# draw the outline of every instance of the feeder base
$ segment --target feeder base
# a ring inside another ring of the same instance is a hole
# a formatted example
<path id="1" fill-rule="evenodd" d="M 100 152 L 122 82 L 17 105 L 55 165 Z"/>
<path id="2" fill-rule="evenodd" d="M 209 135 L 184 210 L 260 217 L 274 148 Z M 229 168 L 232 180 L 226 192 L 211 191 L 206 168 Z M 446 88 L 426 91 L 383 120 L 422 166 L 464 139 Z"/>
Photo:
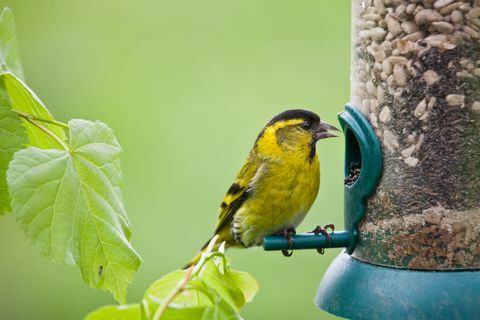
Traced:
<path id="1" fill-rule="evenodd" d="M 444 272 L 422 271 L 384 267 L 370 264 L 360 261 L 343 252 L 337 256 L 328 269 L 321 282 L 314 303 L 321 309 L 332 314 L 349 319 L 449 319 L 478 319 L 480 312 L 480 271 L 452 271 Z"/>

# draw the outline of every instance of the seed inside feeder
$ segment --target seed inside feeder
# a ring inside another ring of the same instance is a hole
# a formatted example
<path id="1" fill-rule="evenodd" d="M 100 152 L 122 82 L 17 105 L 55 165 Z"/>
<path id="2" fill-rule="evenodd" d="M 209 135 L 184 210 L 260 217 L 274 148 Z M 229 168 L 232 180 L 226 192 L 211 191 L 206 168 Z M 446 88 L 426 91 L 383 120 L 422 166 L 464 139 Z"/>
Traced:
<path id="1" fill-rule="evenodd" d="M 382 248 L 382 254 L 375 255 L 359 243 L 354 254 L 361 259 L 376 263 L 404 267 L 415 252 L 415 267 L 426 269 L 480 268 L 480 237 L 468 244 L 460 241 L 450 248 L 443 240 L 424 246 L 412 246 L 408 248 L 395 248 L 394 243 L 404 243 L 395 234 L 410 234 L 411 229 L 407 228 L 406 217 L 419 217 L 424 224 L 422 211 L 426 208 L 440 205 L 454 212 L 463 212 L 467 210 L 480 210 L 478 187 L 480 183 L 480 63 L 480 0 L 353 0 L 353 59 L 351 83 L 351 100 L 369 120 L 383 147 L 384 174 L 375 194 L 368 202 L 368 210 L 363 223 L 378 225 L 379 220 L 394 217 L 400 221 L 396 232 L 382 238 L 378 233 L 370 232 L 361 224 L 359 228 L 364 243 L 369 243 Z M 441 263 L 432 258 L 431 252 L 440 251 L 448 246 L 454 256 L 461 253 L 470 257 L 462 262 L 453 258 Z M 360 168 L 352 165 L 345 180 L 345 185 L 352 185 L 358 177 Z M 466 218 L 459 215 L 441 222 L 450 225 L 467 223 Z M 419 231 L 417 236 L 428 235 L 428 231 Z M 351 162 L 362 162 L 353 158 Z"/>
<path id="2" fill-rule="evenodd" d="M 344 180 L 344 184 L 348 186 L 349 186 L 353 185 L 358 178 L 360 174 L 360 165 L 356 162 L 350 164 L 349 172 L 347 176 Z"/>

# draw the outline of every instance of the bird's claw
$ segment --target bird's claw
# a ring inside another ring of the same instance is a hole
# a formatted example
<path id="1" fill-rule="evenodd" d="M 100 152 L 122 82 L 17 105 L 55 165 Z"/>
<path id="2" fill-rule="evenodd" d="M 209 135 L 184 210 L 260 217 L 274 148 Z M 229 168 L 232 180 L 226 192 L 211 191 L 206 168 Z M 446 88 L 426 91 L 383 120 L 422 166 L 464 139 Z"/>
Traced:
<path id="1" fill-rule="evenodd" d="M 313 233 L 316 235 L 322 234 L 326 236 L 329 242 L 331 241 L 331 237 L 327 230 L 330 229 L 332 233 L 333 231 L 334 233 L 335 228 L 333 224 L 326 224 L 322 229 L 322 227 L 318 225 L 311 231 L 307 233 Z"/>
<path id="2" fill-rule="evenodd" d="M 324 226 L 324 230 L 326 230 L 330 229 L 332 234 L 335 230 L 335 226 L 332 224 L 328 224 Z"/>
<path id="3" fill-rule="evenodd" d="M 329 246 L 331 243 L 331 236 L 328 232 L 327 230 L 330 229 L 332 233 L 333 231 L 334 233 L 335 228 L 333 224 L 328 224 L 323 227 L 323 228 L 318 225 L 311 231 L 308 233 L 313 233 L 316 235 L 323 234 L 327 239 Z M 323 255 L 325 251 L 324 248 L 319 248 L 317 249 L 318 253 Z"/>
<path id="4" fill-rule="evenodd" d="M 284 229 L 278 232 L 276 235 L 282 236 L 287 239 L 289 248 L 287 249 L 282 250 L 282 254 L 286 257 L 288 257 L 292 256 L 293 252 L 294 251 L 290 248 L 292 247 L 294 242 L 293 237 L 294 236 L 296 235 L 296 230 L 292 228 L 288 228 L 290 229 Z"/>

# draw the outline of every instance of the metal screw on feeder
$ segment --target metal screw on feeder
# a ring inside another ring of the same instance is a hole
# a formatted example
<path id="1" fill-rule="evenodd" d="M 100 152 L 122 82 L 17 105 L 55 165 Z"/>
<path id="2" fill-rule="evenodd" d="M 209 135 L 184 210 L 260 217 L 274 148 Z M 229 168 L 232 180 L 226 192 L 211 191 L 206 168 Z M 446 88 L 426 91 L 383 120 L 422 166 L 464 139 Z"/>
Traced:
<path id="1" fill-rule="evenodd" d="M 354 163 L 360 164 L 358 179 L 353 184 L 345 186 L 345 231 L 332 233 L 332 243 L 328 243 L 323 235 L 300 236 L 303 242 L 299 248 L 346 246 L 346 250 L 333 261 L 322 280 L 315 301 L 320 308 L 335 315 L 352 319 L 476 319 L 480 313 L 480 31 L 480 1 L 386 0 L 352 0 L 353 51 L 351 93 L 351 103 L 339 117 L 346 139 L 345 172 L 346 176 Z M 265 237 L 265 249 L 281 249 L 275 238 Z"/>

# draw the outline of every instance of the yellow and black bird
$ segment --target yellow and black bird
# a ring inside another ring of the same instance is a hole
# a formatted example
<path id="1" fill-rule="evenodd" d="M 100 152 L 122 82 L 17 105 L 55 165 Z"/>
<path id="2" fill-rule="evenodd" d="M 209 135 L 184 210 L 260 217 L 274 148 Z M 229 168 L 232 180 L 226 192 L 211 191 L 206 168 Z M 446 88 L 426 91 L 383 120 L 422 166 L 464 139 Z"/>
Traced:
<path id="1" fill-rule="evenodd" d="M 261 245 L 264 236 L 278 234 L 288 237 L 295 234 L 295 229 L 305 217 L 313 203 L 318 193 L 320 180 L 320 169 L 316 146 L 317 140 L 337 136 L 329 131 L 339 130 L 327 123 L 323 122 L 317 114 L 306 110 L 295 109 L 283 112 L 271 119 L 259 134 L 252 149 L 249 154 L 245 163 L 227 192 L 220 207 L 218 220 L 214 235 L 218 235 L 217 244 L 225 242 L 227 247 L 248 247 Z M 197 263 L 209 242 L 207 242 L 199 253 L 189 263 L 186 267 Z"/>

